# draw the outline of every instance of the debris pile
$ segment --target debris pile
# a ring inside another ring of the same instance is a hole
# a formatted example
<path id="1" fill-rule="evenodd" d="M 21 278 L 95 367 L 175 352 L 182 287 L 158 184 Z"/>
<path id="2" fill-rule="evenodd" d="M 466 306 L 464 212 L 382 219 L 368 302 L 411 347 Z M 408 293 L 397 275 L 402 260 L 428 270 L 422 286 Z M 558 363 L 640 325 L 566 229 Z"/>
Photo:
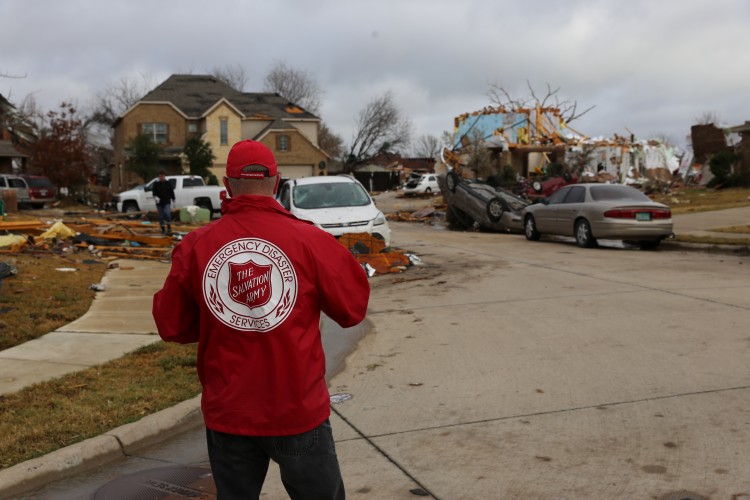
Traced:
<path id="1" fill-rule="evenodd" d="M 390 213 L 386 215 L 388 220 L 410 222 L 429 222 L 441 214 L 435 207 L 425 207 L 415 211 L 398 211 L 394 213 Z"/>
<path id="2" fill-rule="evenodd" d="M 195 227 L 174 226 L 175 235 L 164 235 L 159 232 L 159 228 L 147 221 L 129 221 L 88 218 L 82 217 L 77 219 L 48 221 L 39 220 L 9 221 L 0 221 L 0 253 L 15 253 L 27 251 L 59 253 L 63 252 L 86 251 L 97 257 L 107 260 L 123 258 L 161 260 L 169 258 L 173 244 L 180 236 Z"/>
<path id="3" fill-rule="evenodd" d="M 50 253 L 87 252 L 94 257 L 109 262 L 121 258 L 155 260 L 170 260 L 173 246 L 183 235 L 202 223 L 174 227 L 173 235 L 160 234 L 159 226 L 148 221 L 128 221 L 80 217 L 76 219 L 51 221 L 35 220 L 0 222 L 0 254 L 10 254 L 23 252 Z M 350 233 L 340 237 L 338 241 L 349 250 L 370 276 L 381 274 L 404 272 L 408 266 L 419 264 L 418 257 L 385 247 L 385 241 L 368 233 Z M 411 215 L 409 220 L 426 220 L 436 213 L 434 209 L 423 209 Z"/>
<path id="4" fill-rule="evenodd" d="M 405 271 L 407 267 L 415 263 L 418 259 L 403 252 L 386 248 L 383 240 L 367 233 L 349 233 L 341 236 L 338 241 L 350 251 L 367 272 L 370 277 L 375 275 L 393 273 L 397 273 Z"/>

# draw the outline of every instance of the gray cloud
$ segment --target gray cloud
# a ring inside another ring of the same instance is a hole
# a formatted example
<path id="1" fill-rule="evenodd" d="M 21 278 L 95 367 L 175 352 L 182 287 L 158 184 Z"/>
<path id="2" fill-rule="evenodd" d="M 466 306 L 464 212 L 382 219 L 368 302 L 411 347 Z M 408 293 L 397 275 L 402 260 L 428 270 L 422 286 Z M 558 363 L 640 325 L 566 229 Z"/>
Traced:
<path id="1" fill-rule="evenodd" d="M 148 78 L 156 84 L 176 72 L 206 73 L 215 67 L 242 64 L 249 74 L 248 91 L 261 91 L 263 77 L 275 60 L 315 75 L 325 93 L 321 117 L 347 141 L 357 113 L 370 99 L 388 90 L 414 123 L 416 134 L 433 134 L 452 129 L 454 116 L 490 105 L 486 92 L 495 81 L 517 95 L 525 95 L 527 79 L 542 93 L 547 83 L 560 88 L 560 97 L 578 101 L 580 107 L 597 106 L 573 126 L 592 137 L 632 131 L 639 136 L 661 132 L 682 141 L 697 116 L 712 111 L 730 126 L 750 118 L 750 53 L 743 44 L 750 34 L 750 4 L 743 0 L 635 0 L 494 2 L 433 0 L 386 0 L 375 2 L 336 0 L 303 1 L 181 0 L 111 0 L 105 3 L 88 0 L 4 0 L 0 6 L 0 16 L 5 22 L 0 38 L 4 51 L 0 72 L 26 75 L 26 79 L 0 79 L 0 92 L 17 102 L 32 92 L 42 109 L 52 109 L 63 100 L 72 99 L 85 107 L 109 83 L 122 78 Z"/>

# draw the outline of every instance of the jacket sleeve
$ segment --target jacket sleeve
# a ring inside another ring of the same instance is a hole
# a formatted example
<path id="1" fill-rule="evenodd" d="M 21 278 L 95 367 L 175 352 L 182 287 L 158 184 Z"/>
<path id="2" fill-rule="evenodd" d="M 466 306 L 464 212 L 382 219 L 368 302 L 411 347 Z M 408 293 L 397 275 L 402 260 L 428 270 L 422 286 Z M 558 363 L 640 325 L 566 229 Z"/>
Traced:
<path id="1" fill-rule="evenodd" d="M 188 271 L 190 267 L 185 245 L 181 243 L 174 248 L 172 256 L 172 267 L 161 290 L 154 295 L 152 312 L 160 337 L 166 342 L 190 343 L 199 341 L 200 307 L 191 291 Z"/>
<path id="2" fill-rule="evenodd" d="M 342 327 L 347 328 L 358 324 L 365 319 L 369 299 L 370 289 L 366 272 L 346 248 L 327 234 L 326 239 L 330 239 L 324 251 L 316 255 L 318 290 L 321 302 L 321 308 L 324 313 Z"/>

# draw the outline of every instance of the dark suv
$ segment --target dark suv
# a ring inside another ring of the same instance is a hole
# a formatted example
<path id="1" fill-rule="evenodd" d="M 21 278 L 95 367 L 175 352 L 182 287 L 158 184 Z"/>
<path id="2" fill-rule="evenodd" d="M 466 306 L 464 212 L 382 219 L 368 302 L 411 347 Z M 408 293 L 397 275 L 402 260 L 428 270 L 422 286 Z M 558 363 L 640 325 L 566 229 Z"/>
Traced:
<path id="1" fill-rule="evenodd" d="M 21 175 L 28 183 L 30 203 L 34 208 L 42 208 L 47 203 L 55 201 L 57 194 L 57 190 L 48 177 L 31 175 Z"/>

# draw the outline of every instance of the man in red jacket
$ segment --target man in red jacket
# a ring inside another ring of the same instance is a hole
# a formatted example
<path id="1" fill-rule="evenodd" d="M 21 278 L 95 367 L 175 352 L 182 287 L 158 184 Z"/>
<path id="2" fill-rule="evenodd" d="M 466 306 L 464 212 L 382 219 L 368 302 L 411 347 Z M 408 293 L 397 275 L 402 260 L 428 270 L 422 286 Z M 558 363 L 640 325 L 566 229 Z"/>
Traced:
<path id="1" fill-rule="evenodd" d="M 366 274 L 347 249 L 332 236 L 285 211 L 273 197 L 280 179 L 272 152 L 260 142 L 245 140 L 234 145 L 228 156 L 224 183 L 230 197 L 225 200 L 220 219 L 187 234 L 173 250 L 171 270 L 162 289 L 154 295 L 153 313 L 160 336 L 167 342 L 198 343 L 198 374 L 203 387 L 202 409 L 207 430 L 208 452 L 219 498 L 258 498 L 271 459 L 279 464 L 281 477 L 289 496 L 296 499 L 331 499 L 345 497 L 329 419 L 330 403 L 325 377 L 325 361 L 319 326 L 321 311 L 343 327 L 352 327 L 364 319 L 370 294 Z"/>

